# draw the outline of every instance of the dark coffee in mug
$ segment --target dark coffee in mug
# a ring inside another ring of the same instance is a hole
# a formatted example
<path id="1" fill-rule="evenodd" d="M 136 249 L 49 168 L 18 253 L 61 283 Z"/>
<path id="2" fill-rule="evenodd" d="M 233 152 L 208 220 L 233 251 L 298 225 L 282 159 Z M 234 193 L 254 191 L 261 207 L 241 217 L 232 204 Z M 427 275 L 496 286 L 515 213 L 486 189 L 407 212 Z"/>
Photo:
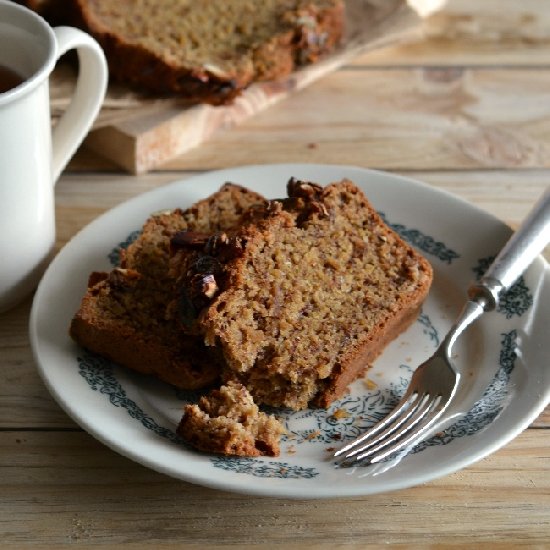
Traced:
<path id="1" fill-rule="evenodd" d="M 24 78 L 20 76 L 17 72 L 5 66 L 0 65 L 0 93 L 4 93 L 14 88 L 23 82 Z"/>

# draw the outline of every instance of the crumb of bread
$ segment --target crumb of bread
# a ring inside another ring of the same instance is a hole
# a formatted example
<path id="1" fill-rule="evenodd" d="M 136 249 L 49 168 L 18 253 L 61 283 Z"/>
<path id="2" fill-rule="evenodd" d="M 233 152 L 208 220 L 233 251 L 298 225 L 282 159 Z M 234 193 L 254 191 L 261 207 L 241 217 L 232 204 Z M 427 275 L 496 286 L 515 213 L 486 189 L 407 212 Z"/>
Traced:
<path id="1" fill-rule="evenodd" d="M 178 434 L 186 441 L 199 450 L 226 455 L 243 456 L 280 456 L 280 438 L 284 431 L 282 424 L 273 416 L 259 411 L 250 394 L 243 385 L 232 381 L 202 397 L 197 404 L 186 405 L 183 416 L 177 430 Z"/>

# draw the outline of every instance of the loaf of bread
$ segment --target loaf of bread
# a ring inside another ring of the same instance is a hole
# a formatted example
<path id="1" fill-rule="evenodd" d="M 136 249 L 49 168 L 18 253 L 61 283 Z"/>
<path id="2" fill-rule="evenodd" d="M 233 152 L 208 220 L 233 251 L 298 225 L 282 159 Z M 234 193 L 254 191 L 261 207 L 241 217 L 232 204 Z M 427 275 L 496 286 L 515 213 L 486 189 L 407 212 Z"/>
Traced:
<path id="1" fill-rule="evenodd" d="M 176 432 L 191 445 L 202 451 L 238 456 L 280 456 L 280 438 L 284 431 L 283 426 L 275 417 L 259 411 L 250 394 L 245 387 L 238 383 L 230 382 L 219 389 L 212 390 L 209 395 L 201 397 L 198 404 L 189 404 L 185 406 L 183 415 Z"/>
<path id="2" fill-rule="evenodd" d="M 342 37 L 344 25 L 344 0 L 265 0 L 258 2 L 251 0 L 71 0 L 74 23 L 86 30 L 97 39 L 105 51 L 111 74 L 114 78 L 160 94 L 176 94 L 192 102 L 225 103 L 231 100 L 244 88 L 256 80 L 270 80 L 289 74 L 296 66 L 314 62 L 322 55 L 334 49 Z"/>
<path id="3" fill-rule="evenodd" d="M 236 185 L 226 184 L 215 194 L 184 211 L 178 209 L 153 215 L 145 223 L 140 235 L 122 254 L 121 265 L 109 273 L 93 273 L 90 277 L 88 289 L 70 327 L 70 335 L 80 345 L 121 365 L 140 372 L 154 375 L 167 382 L 184 389 L 195 389 L 207 386 L 218 379 L 222 362 L 217 350 L 208 350 L 200 340 L 181 334 L 179 322 L 167 313 L 167 307 L 173 299 L 174 283 L 168 272 L 171 238 L 180 230 L 211 232 L 230 229 L 238 222 L 243 212 L 253 205 L 266 203 L 261 196 Z"/>
<path id="4" fill-rule="evenodd" d="M 236 231 L 223 233 L 207 241 L 203 248 L 180 272 L 180 292 L 186 297 L 180 302 L 192 310 L 183 311 L 183 326 L 187 331 L 201 334 L 208 347 L 220 350 L 225 361 L 223 378 L 244 384 L 257 403 L 299 410 L 311 404 L 326 407 L 345 392 L 349 384 L 362 373 L 386 345 L 414 321 L 430 287 L 433 275 L 430 264 L 386 225 L 361 191 L 351 181 L 345 180 L 322 187 L 312 183 L 291 180 L 288 185 L 288 199 L 272 202 L 264 209 L 256 209 Z M 207 280 L 209 284 L 207 293 L 196 282 Z"/>

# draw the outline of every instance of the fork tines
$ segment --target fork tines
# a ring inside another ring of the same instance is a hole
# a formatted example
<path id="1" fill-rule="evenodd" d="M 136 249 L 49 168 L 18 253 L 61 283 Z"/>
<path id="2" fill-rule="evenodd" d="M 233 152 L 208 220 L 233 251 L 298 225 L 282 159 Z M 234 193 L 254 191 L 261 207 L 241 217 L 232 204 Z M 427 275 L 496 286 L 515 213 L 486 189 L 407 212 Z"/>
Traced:
<path id="1" fill-rule="evenodd" d="M 364 461 L 375 463 L 382 461 L 419 440 L 438 418 L 443 409 L 439 407 L 441 400 L 440 394 L 435 396 L 425 393 L 412 392 L 405 396 L 392 413 L 376 424 L 369 430 L 336 452 L 334 456 L 345 460 Z"/>

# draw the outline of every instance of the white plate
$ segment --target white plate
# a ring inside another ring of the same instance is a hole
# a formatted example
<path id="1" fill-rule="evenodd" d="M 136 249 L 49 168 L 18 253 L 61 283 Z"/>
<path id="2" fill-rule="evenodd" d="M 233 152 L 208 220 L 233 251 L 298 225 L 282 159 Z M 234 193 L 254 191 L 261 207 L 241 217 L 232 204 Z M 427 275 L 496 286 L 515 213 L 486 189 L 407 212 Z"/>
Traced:
<path id="1" fill-rule="evenodd" d="M 406 386 L 412 369 L 433 352 L 463 303 L 466 287 L 483 270 L 511 233 L 503 223 L 460 199 L 417 182 L 394 175 L 345 166 L 296 165 L 248 166 L 215 172 L 165 186 L 131 200 L 102 215 L 73 238 L 52 262 L 35 295 L 30 324 L 31 343 L 39 370 L 54 398 L 78 424 L 112 449 L 147 466 L 174 477 L 215 488 L 251 494 L 297 498 L 336 497 L 371 494 L 412 486 L 456 471 L 502 447 L 530 424 L 550 401 L 550 383 L 548 327 L 550 323 L 550 271 L 545 261 L 539 257 L 503 301 L 500 310 L 486 315 L 463 336 L 457 348 L 456 363 L 460 369 L 471 373 L 452 411 L 456 423 L 413 450 L 405 459 L 373 467 L 337 468 L 328 452 L 388 412 Z M 324 184 L 347 177 L 356 182 L 392 226 L 420 249 L 435 267 L 434 286 L 417 322 L 388 347 L 364 380 L 355 381 L 350 394 L 327 409 L 283 414 L 290 434 L 282 443 L 281 457 L 250 459 L 217 457 L 192 451 L 173 434 L 184 401 L 193 397 L 162 383 L 118 367 L 81 350 L 68 338 L 68 327 L 86 287 L 89 272 L 110 268 L 120 246 L 135 234 L 149 214 L 157 210 L 187 206 L 215 191 L 225 181 L 239 182 L 271 198 L 285 196 L 285 184 L 290 175 Z"/>

